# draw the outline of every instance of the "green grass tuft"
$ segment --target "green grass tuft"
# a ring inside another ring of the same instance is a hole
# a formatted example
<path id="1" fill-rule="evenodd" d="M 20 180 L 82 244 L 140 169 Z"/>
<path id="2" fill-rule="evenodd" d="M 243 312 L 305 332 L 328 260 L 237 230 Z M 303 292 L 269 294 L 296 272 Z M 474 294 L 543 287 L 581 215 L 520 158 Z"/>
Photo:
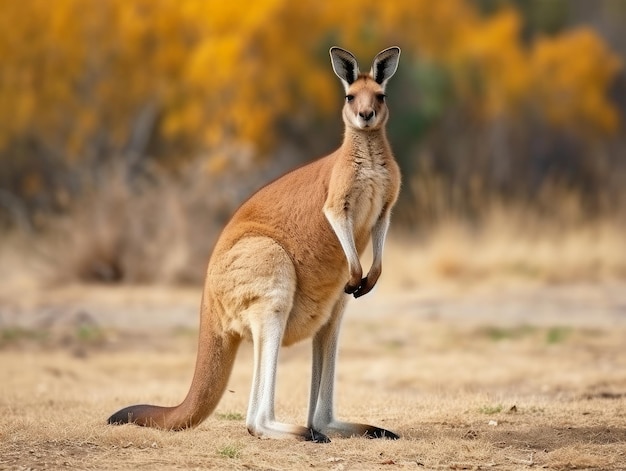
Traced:
<path id="1" fill-rule="evenodd" d="M 483 334 L 492 341 L 513 340 L 521 339 L 527 337 L 535 332 L 536 328 L 526 325 L 520 325 L 522 326 L 508 327 L 502 327 L 492 326 L 484 329 Z"/>
<path id="2" fill-rule="evenodd" d="M 489 415 L 493 415 L 502 412 L 503 408 L 504 407 L 500 404 L 494 406 L 490 405 L 481 406 L 478 410 L 479 413 Z"/>
<path id="3" fill-rule="evenodd" d="M 233 459 L 239 458 L 241 454 L 241 451 L 239 446 L 235 445 L 225 445 L 225 446 L 217 450 L 218 454 L 221 456 Z"/>
<path id="4" fill-rule="evenodd" d="M 242 414 L 238 412 L 234 412 L 230 411 L 232 412 L 218 413 L 216 415 L 217 418 L 223 420 L 231 420 L 235 421 L 244 420 L 245 416 Z"/>
<path id="5" fill-rule="evenodd" d="M 546 342 L 550 345 L 558 344 L 564 342 L 569 336 L 571 332 L 571 329 L 566 327 L 552 327 L 547 331 L 546 336 Z"/>

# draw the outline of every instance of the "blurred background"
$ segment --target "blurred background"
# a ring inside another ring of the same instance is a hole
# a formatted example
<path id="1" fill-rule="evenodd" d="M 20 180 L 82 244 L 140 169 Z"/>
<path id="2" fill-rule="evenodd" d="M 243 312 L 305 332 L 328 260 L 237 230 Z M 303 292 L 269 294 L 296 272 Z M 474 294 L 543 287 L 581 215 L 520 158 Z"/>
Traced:
<path id="1" fill-rule="evenodd" d="M 626 279 L 625 219 L 626 214 L 625 53 L 626 2 L 619 0 L 448 0 L 436 3 L 430 0 L 343 0 L 339 2 L 264 0 L 244 3 L 207 0 L 0 0 L 0 280 L 19 276 L 54 282 L 200 284 L 216 236 L 239 204 L 261 185 L 290 169 L 334 150 L 341 142 L 343 90 L 330 65 L 328 48 L 336 44 L 353 52 L 367 71 L 376 52 L 395 44 L 402 48 L 400 67 L 388 86 L 390 116 L 389 138 L 403 172 L 403 189 L 393 220 L 386 276 L 405 289 L 430 279 L 468 280 L 501 277 L 554 281 Z"/>

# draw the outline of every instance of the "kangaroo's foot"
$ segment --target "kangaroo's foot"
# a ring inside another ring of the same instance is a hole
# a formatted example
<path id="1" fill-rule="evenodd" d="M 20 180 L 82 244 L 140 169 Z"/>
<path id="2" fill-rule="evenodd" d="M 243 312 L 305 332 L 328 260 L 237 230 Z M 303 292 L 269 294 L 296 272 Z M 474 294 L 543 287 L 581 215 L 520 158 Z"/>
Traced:
<path id="1" fill-rule="evenodd" d="M 259 438 L 276 438 L 280 439 L 285 438 L 295 438 L 300 440 L 309 441 L 316 443 L 329 443 L 330 439 L 325 435 L 312 428 L 272 421 L 264 423 L 257 423 L 253 425 L 248 425 L 248 430 L 250 434 Z"/>

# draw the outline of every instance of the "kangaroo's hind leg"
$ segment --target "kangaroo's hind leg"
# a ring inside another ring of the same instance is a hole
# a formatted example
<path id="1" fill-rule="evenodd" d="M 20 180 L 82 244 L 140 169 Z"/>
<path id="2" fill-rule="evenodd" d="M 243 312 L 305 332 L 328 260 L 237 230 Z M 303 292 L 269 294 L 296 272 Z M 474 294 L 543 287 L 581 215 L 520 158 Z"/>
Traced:
<path id="1" fill-rule="evenodd" d="M 317 442 L 329 442 L 328 438 L 322 434 L 312 429 L 297 425 L 282 423 L 275 420 L 274 406 L 275 400 L 276 370 L 280 345 L 284 328 L 278 317 L 271 317 L 254 324 L 252 333 L 254 346 L 254 375 L 247 418 L 248 429 L 251 434 L 261 438 L 283 438 L 292 437 Z"/>
<path id="2" fill-rule="evenodd" d="M 221 281 L 226 281 L 229 289 L 222 291 L 222 298 L 231 312 L 238 312 L 233 318 L 238 319 L 248 328 L 252 338 L 254 353 L 254 371 L 246 423 L 248 429 L 251 434 L 260 438 L 296 438 L 319 442 L 329 442 L 327 437 L 303 426 L 283 423 L 276 421 L 274 411 L 277 363 L 285 329 L 293 304 L 297 282 L 295 270 L 291 259 L 280 245 L 270 238 L 257 236 L 241 239 L 222 257 L 224 269 Z"/>
<path id="3" fill-rule="evenodd" d="M 325 434 L 330 435 L 337 434 L 344 437 L 357 436 L 364 436 L 370 438 L 383 438 L 396 439 L 400 437 L 392 432 L 372 425 L 339 421 L 334 417 L 334 385 L 338 338 L 341 321 L 348 297 L 343 293 L 334 306 L 333 313 L 328 322 L 318 331 L 313 340 L 313 357 L 311 391 L 308 420 L 308 426 Z"/>

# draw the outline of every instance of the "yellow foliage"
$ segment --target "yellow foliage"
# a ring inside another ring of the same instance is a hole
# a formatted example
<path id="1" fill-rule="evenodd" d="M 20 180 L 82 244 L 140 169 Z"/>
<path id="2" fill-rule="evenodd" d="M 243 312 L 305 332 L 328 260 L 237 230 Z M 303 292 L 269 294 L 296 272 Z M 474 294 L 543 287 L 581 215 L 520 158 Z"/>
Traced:
<path id="1" fill-rule="evenodd" d="M 536 104 L 553 124 L 572 127 L 581 132 L 610 132 L 616 130 L 618 123 L 617 112 L 605 96 L 607 88 L 622 65 L 618 57 L 607 48 L 594 32 L 587 28 L 580 28 L 555 38 L 546 38 L 537 42 L 530 57 L 530 67 L 533 92 Z"/>
<path id="2" fill-rule="evenodd" d="M 463 73 L 462 69 L 457 75 L 460 88 L 464 97 L 475 102 L 474 104 L 489 117 L 495 117 L 514 110 L 529 91 L 529 76 L 527 68 L 527 55 L 521 46 L 519 38 L 521 19 L 514 10 L 508 9 L 487 20 L 477 20 L 475 27 L 465 29 L 464 36 L 459 44 L 454 61 L 472 69 L 469 73 Z M 476 73 L 483 88 L 475 97 L 471 96 L 475 89 L 466 90 L 468 83 L 467 76 Z"/>
<path id="3" fill-rule="evenodd" d="M 83 0 L 23 0 L 0 2 L 0 138 L 0 147 L 23 137 L 34 137 L 73 156 L 82 156 L 105 135 L 108 148 L 121 150 L 129 142 L 143 110 L 152 106 L 157 110 L 160 136 L 167 142 L 186 142 L 189 148 L 217 148 L 233 140 L 257 148 L 272 144 L 277 121 L 336 112 L 340 86 L 328 67 L 327 48 L 333 44 L 343 45 L 361 57 L 371 57 L 382 48 L 396 43 L 403 48 L 407 71 L 413 61 L 427 60 L 449 71 L 459 100 L 485 119 L 517 113 L 529 102 L 556 126 L 581 127 L 599 132 L 615 131 L 618 121 L 616 111 L 606 97 L 606 89 L 622 64 L 592 30 L 581 29 L 550 39 L 541 39 L 530 49 L 520 41 L 521 16 L 517 10 L 506 9 L 485 19 L 468 0 L 392 0 L 343 0 L 341 4 L 311 0 L 261 0 L 246 3 L 216 0 L 110 0 L 90 3 Z"/>

